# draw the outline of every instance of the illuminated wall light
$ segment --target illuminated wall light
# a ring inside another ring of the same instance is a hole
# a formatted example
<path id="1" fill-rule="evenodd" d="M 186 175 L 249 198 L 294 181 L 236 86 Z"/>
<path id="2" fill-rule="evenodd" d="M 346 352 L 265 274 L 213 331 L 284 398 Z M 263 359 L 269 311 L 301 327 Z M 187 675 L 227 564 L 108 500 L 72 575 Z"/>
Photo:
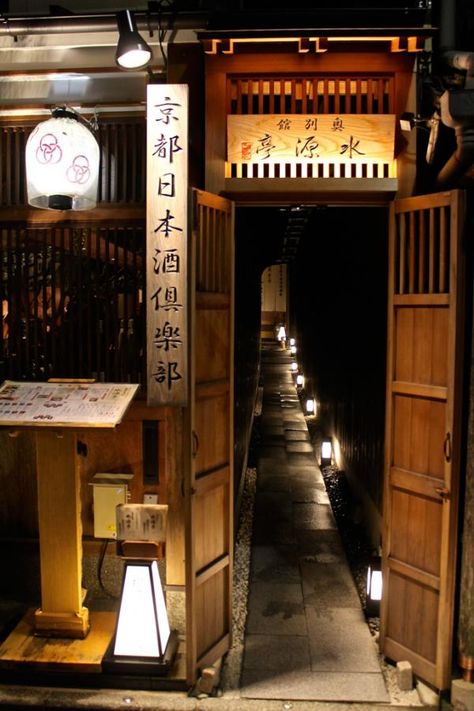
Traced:
<path id="1" fill-rule="evenodd" d="M 290 366 L 291 372 L 296 373 L 298 370 L 298 364 L 294 361 L 293 361 Z"/>
<path id="2" fill-rule="evenodd" d="M 290 345 L 290 352 L 293 356 L 294 355 L 297 353 L 297 349 L 295 345 Z"/>
<path id="3" fill-rule="evenodd" d="M 295 338 L 290 338 L 289 342 L 290 344 L 290 346 L 296 346 L 296 342 Z"/>
<path id="4" fill-rule="evenodd" d="M 316 414 L 316 402 L 315 398 L 308 398 L 305 403 L 305 411 L 306 415 L 313 416 Z"/>
<path id="5" fill-rule="evenodd" d="M 61 210 L 82 210 L 95 208 L 97 201 L 100 152 L 97 140 L 75 112 L 64 108 L 55 108 L 52 113 L 52 118 L 38 124 L 29 136 L 25 151 L 27 192 L 29 204 L 37 208 Z"/>
<path id="6" fill-rule="evenodd" d="M 298 374 L 296 380 L 296 384 L 298 388 L 304 388 L 305 380 L 305 378 L 303 374 Z"/>
<path id="7" fill-rule="evenodd" d="M 381 560 L 380 556 L 374 557 L 369 566 L 367 572 L 366 606 L 366 613 L 370 616 L 378 616 L 380 611 L 380 602 L 382 598 L 383 578 L 382 580 Z"/>

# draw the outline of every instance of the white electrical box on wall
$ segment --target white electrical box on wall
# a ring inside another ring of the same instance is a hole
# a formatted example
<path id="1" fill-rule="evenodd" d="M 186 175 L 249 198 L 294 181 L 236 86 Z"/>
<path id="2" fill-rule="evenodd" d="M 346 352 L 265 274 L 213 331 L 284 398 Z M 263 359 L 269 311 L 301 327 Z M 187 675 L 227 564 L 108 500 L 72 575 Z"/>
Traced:
<path id="1" fill-rule="evenodd" d="M 93 508 L 94 530 L 94 537 L 99 538 L 103 538 L 116 539 L 117 535 L 116 520 L 116 509 L 117 505 L 124 504 L 128 502 L 128 485 L 134 474 L 116 473 L 98 473 L 93 476 L 91 484 L 93 488 Z"/>

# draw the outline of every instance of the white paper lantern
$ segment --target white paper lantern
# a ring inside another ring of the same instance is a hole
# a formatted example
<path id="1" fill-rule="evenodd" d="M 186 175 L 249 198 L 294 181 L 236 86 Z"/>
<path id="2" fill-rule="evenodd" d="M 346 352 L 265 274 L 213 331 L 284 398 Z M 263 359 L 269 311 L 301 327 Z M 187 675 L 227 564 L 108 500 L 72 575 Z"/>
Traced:
<path id="1" fill-rule="evenodd" d="M 39 124 L 30 135 L 25 150 L 28 203 L 32 206 L 45 209 L 68 210 L 83 210 L 95 208 L 97 199 L 100 152 L 97 141 L 91 132 L 73 112 L 62 109 L 55 109 L 51 118 Z"/>

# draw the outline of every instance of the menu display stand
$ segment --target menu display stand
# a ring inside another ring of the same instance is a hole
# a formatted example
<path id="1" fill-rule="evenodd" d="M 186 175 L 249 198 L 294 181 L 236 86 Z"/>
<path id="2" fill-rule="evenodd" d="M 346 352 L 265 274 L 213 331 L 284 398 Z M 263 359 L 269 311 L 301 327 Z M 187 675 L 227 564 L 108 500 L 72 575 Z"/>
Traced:
<path id="1" fill-rule="evenodd" d="M 112 428 L 118 425 L 140 386 L 136 384 L 102 383 L 69 380 L 44 383 L 33 383 L 5 381 L 0 390 L 0 426 L 8 427 L 12 436 L 24 428 L 36 432 L 36 447 L 41 585 L 41 607 L 34 612 L 33 623 L 34 634 L 39 636 L 83 639 L 87 636 L 90 626 L 89 611 L 83 604 L 84 593 L 82 589 L 82 534 L 80 486 L 80 460 L 78 452 L 78 436 L 81 430 L 95 428 Z"/>

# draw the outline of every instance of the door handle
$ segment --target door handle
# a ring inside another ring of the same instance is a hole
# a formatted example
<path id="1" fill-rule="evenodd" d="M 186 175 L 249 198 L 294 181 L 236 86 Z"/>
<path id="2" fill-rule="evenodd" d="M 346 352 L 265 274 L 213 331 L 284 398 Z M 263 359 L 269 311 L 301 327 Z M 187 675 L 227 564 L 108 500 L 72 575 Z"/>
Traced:
<path id="1" fill-rule="evenodd" d="M 435 492 L 445 501 L 450 499 L 450 491 L 448 488 L 440 486 L 436 486 L 438 487 L 434 487 Z"/>
<path id="2" fill-rule="evenodd" d="M 194 459 L 197 455 L 199 448 L 199 438 L 196 432 L 193 429 L 192 434 L 192 456 Z"/>
<path id="3" fill-rule="evenodd" d="M 445 437 L 444 444 L 444 448 L 443 446 L 444 452 L 445 460 L 448 464 L 451 460 L 452 452 L 452 445 L 451 436 L 450 432 L 448 432 Z"/>

